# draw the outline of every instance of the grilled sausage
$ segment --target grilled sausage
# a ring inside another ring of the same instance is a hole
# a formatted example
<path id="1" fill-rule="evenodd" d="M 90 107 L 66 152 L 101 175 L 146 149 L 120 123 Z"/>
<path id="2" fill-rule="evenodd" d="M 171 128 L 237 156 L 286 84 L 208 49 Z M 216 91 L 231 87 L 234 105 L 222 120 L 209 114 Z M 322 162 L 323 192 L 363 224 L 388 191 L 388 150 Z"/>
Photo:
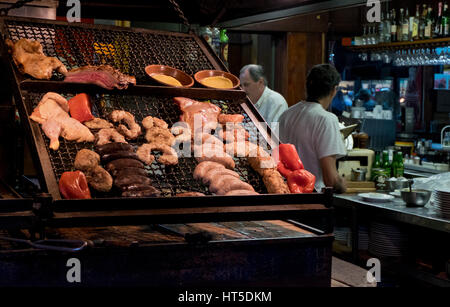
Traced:
<path id="1" fill-rule="evenodd" d="M 114 181 L 114 185 L 120 188 L 124 186 L 127 186 L 135 184 L 144 184 L 151 185 L 152 181 L 150 178 L 142 176 L 136 175 L 129 175 L 125 176 L 121 176 L 120 178 L 118 175 Z"/>
<path id="2" fill-rule="evenodd" d="M 115 177 L 119 177 L 133 175 L 143 176 L 145 177 L 147 176 L 147 172 L 142 168 L 131 167 L 127 167 L 116 171 L 115 173 Z"/>
<path id="3" fill-rule="evenodd" d="M 149 188 L 144 190 L 130 191 L 126 191 L 122 193 L 122 197 L 156 197 L 160 196 L 161 192 L 155 188 L 151 186 L 149 186 Z"/>
<path id="4" fill-rule="evenodd" d="M 120 187 L 120 189 L 122 192 L 133 191 L 137 191 L 146 190 L 151 188 L 155 188 L 150 184 L 144 183 L 131 183 L 133 184 L 124 185 Z"/>
<path id="5" fill-rule="evenodd" d="M 114 160 L 110 162 L 106 165 L 106 170 L 110 172 L 112 176 L 116 176 L 118 170 L 131 167 L 139 168 L 143 169 L 145 165 L 141 162 L 137 160 L 133 159 L 117 159 L 119 160 Z"/>
<path id="6" fill-rule="evenodd" d="M 123 159 L 131 159 L 140 160 L 135 152 L 127 151 L 116 151 L 118 152 L 114 152 L 102 155 L 101 157 L 102 163 L 106 164 L 107 163 L 114 160 Z"/>
<path id="7" fill-rule="evenodd" d="M 130 152 L 134 151 L 134 150 L 133 146 L 127 143 L 113 142 L 114 143 L 110 143 L 102 145 L 96 147 L 96 152 L 101 156 L 115 152 L 120 151 L 130 151 Z"/>

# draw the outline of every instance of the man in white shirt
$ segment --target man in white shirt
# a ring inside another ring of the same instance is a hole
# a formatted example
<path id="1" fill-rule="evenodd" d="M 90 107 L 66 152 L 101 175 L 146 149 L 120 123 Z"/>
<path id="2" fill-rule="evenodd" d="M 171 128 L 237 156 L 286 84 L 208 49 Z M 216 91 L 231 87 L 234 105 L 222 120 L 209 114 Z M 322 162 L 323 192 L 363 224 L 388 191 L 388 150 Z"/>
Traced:
<path id="1" fill-rule="evenodd" d="M 272 123 L 278 123 L 280 115 L 289 108 L 286 101 L 282 95 L 268 88 L 266 79 L 264 75 L 263 67 L 260 65 L 251 64 L 243 67 L 240 72 L 240 82 L 243 89 L 246 93 L 252 103 L 253 103 L 269 126 L 274 130 L 278 126 Z"/>
<path id="2" fill-rule="evenodd" d="M 336 167 L 336 160 L 341 157 L 345 156 L 347 153 L 340 131 L 337 116 L 326 110 L 330 105 L 337 91 L 337 87 L 340 81 L 340 76 L 334 67 L 328 64 L 315 65 L 308 74 L 306 87 L 307 91 L 307 101 L 302 101 L 291 107 L 280 116 L 280 142 L 294 144 L 303 163 L 305 168 L 316 176 L 316 182 L 315 186 L 316 190 L 320 192 L 325 186 L 334 188 L 335 192 L 342 193 L 346 191 L 346 182 L 338 173 Z"/>

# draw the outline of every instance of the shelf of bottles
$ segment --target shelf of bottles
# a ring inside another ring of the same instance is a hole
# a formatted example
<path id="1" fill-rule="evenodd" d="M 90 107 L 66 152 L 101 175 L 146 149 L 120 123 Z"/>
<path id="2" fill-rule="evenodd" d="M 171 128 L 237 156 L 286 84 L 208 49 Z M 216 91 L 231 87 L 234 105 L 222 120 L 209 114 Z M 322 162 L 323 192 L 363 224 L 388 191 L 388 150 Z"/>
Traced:
<path id="1" fill-rule="evenodd" d="M 450 46 L 450 11 L 447 3 L 439 2 L 435 14 L 433 6 L 425 4 L 421 5 L 417 4 L 415 14 L 410 15 L 409 9 L 400 8 L 399 10 L 389 9 L 381 13 L 381 22 L 368 24 L 364 25 L 362 36 L 354 37 L 350 49 L 354 51 L 381 51 L 385 50 L 396 51 L 401 51 L 402 49 L 411 50 L 415 49 L 420 50 L 429 48 L 446 47 Z"/>

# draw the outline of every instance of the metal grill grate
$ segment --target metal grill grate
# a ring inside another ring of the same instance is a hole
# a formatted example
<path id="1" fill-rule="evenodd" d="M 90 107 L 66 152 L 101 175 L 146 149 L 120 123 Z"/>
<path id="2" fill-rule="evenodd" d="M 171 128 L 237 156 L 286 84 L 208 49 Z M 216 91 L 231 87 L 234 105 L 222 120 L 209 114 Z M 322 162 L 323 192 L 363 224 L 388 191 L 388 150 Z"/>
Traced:
<path id="1" fill-rule="evenodd" d="M 145 95 L 97 94 L 91 97 L 93 104 L 93 114 L 104 119 L 112 110 L 119 109 L 127 111 L 135 115 L 136 120 L 140 123 L 144 117 L 149 116 L 157 117 L 166 121 L 170 127 L 179 120 L 181 114 L 172 97 Z M 194 157 L 179 158 L 179 165 L 167 167 L 157 162 L 159 154 L 155 153 L 157 159 L 150 166 L 146 166 L 146 170 L 149 176 L 153 181 L 155 187 L 162 191 L 162 195 L 166 197 L 175 196 L 175 194 L 187 191 L 196 191 L 211 194 L 206 186 L 193 178 L 193 173 L 197 163 Z M 94 143 L 77 143 L 60 138 L 60 148 L 56 151 L 49 149 L 49 140 L 40 129 L 52 165 L 55 176 L 58 180 L 63 172 L 72 171 L 76 153 L 83 148 L 94 150 Z M 261 178 L 249 165 L 246 158 L 234 157 L 236 164 L 235 170 L 244 181 L 252 185 L 258 193 L 268 193 Z M 253 123 L 237 101 L 226 101 L 210 100 L 216 105 L 222 108 L 222 113 L 231 114 L 237 113 L 244 114 L 244 125 L 249 132 L 251 141 L 255 142 L 262 139 Z M 34 93 L 28 92 L 25 96 L 25 102 L 29 113 L 38 103 L 45 93 Z M 136 140 L 130 142 L 130 144 L 138 146 L 144 143 L 145 139 L 141 136 Z M 104 195 L 96 193 L 94 197 L 106 197 L 117 196 L 110 193 Z M 68 99 L 75 95 L 72 93 L 60 93 Z"/>
<path id="2" fill-rule="evenodd" d="M 188 35 L 172 35 L 168 34 L 104 29 L 90 29 L 82 26 L 72 25 L 47 24 L 13 20 L 5 20 L 7 36 L 14 41 L 23 38 L 39 41 L 42 45 L 44 53 L 48 56 L 56 57 L 64 63 L 68 70 L 86 65 L 93 65 L 108 64 L 126 74 L 135 76 L 138 84 L 151 84 L 151 80 L 145 73 L 144 69 L 147 65 L 156 64 L 171 66 L 192 75 L 201 70 L 214 68 L 194 38 Z M 53 80 L 62 80 L 63 76 L 55 73 Z"/>

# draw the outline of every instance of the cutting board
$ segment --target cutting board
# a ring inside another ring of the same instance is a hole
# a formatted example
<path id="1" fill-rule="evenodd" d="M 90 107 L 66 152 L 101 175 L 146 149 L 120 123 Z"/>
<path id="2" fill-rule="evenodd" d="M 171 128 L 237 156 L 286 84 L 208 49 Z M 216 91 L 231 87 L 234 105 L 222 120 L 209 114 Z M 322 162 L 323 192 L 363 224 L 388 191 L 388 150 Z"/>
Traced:
<path id="1" fill-rule="evenodd" d="M 346 194 L 360 193 L 369 192 L 376 192 L 375 183 L 371 181 L 347 181 L 347 189 Z"/>

